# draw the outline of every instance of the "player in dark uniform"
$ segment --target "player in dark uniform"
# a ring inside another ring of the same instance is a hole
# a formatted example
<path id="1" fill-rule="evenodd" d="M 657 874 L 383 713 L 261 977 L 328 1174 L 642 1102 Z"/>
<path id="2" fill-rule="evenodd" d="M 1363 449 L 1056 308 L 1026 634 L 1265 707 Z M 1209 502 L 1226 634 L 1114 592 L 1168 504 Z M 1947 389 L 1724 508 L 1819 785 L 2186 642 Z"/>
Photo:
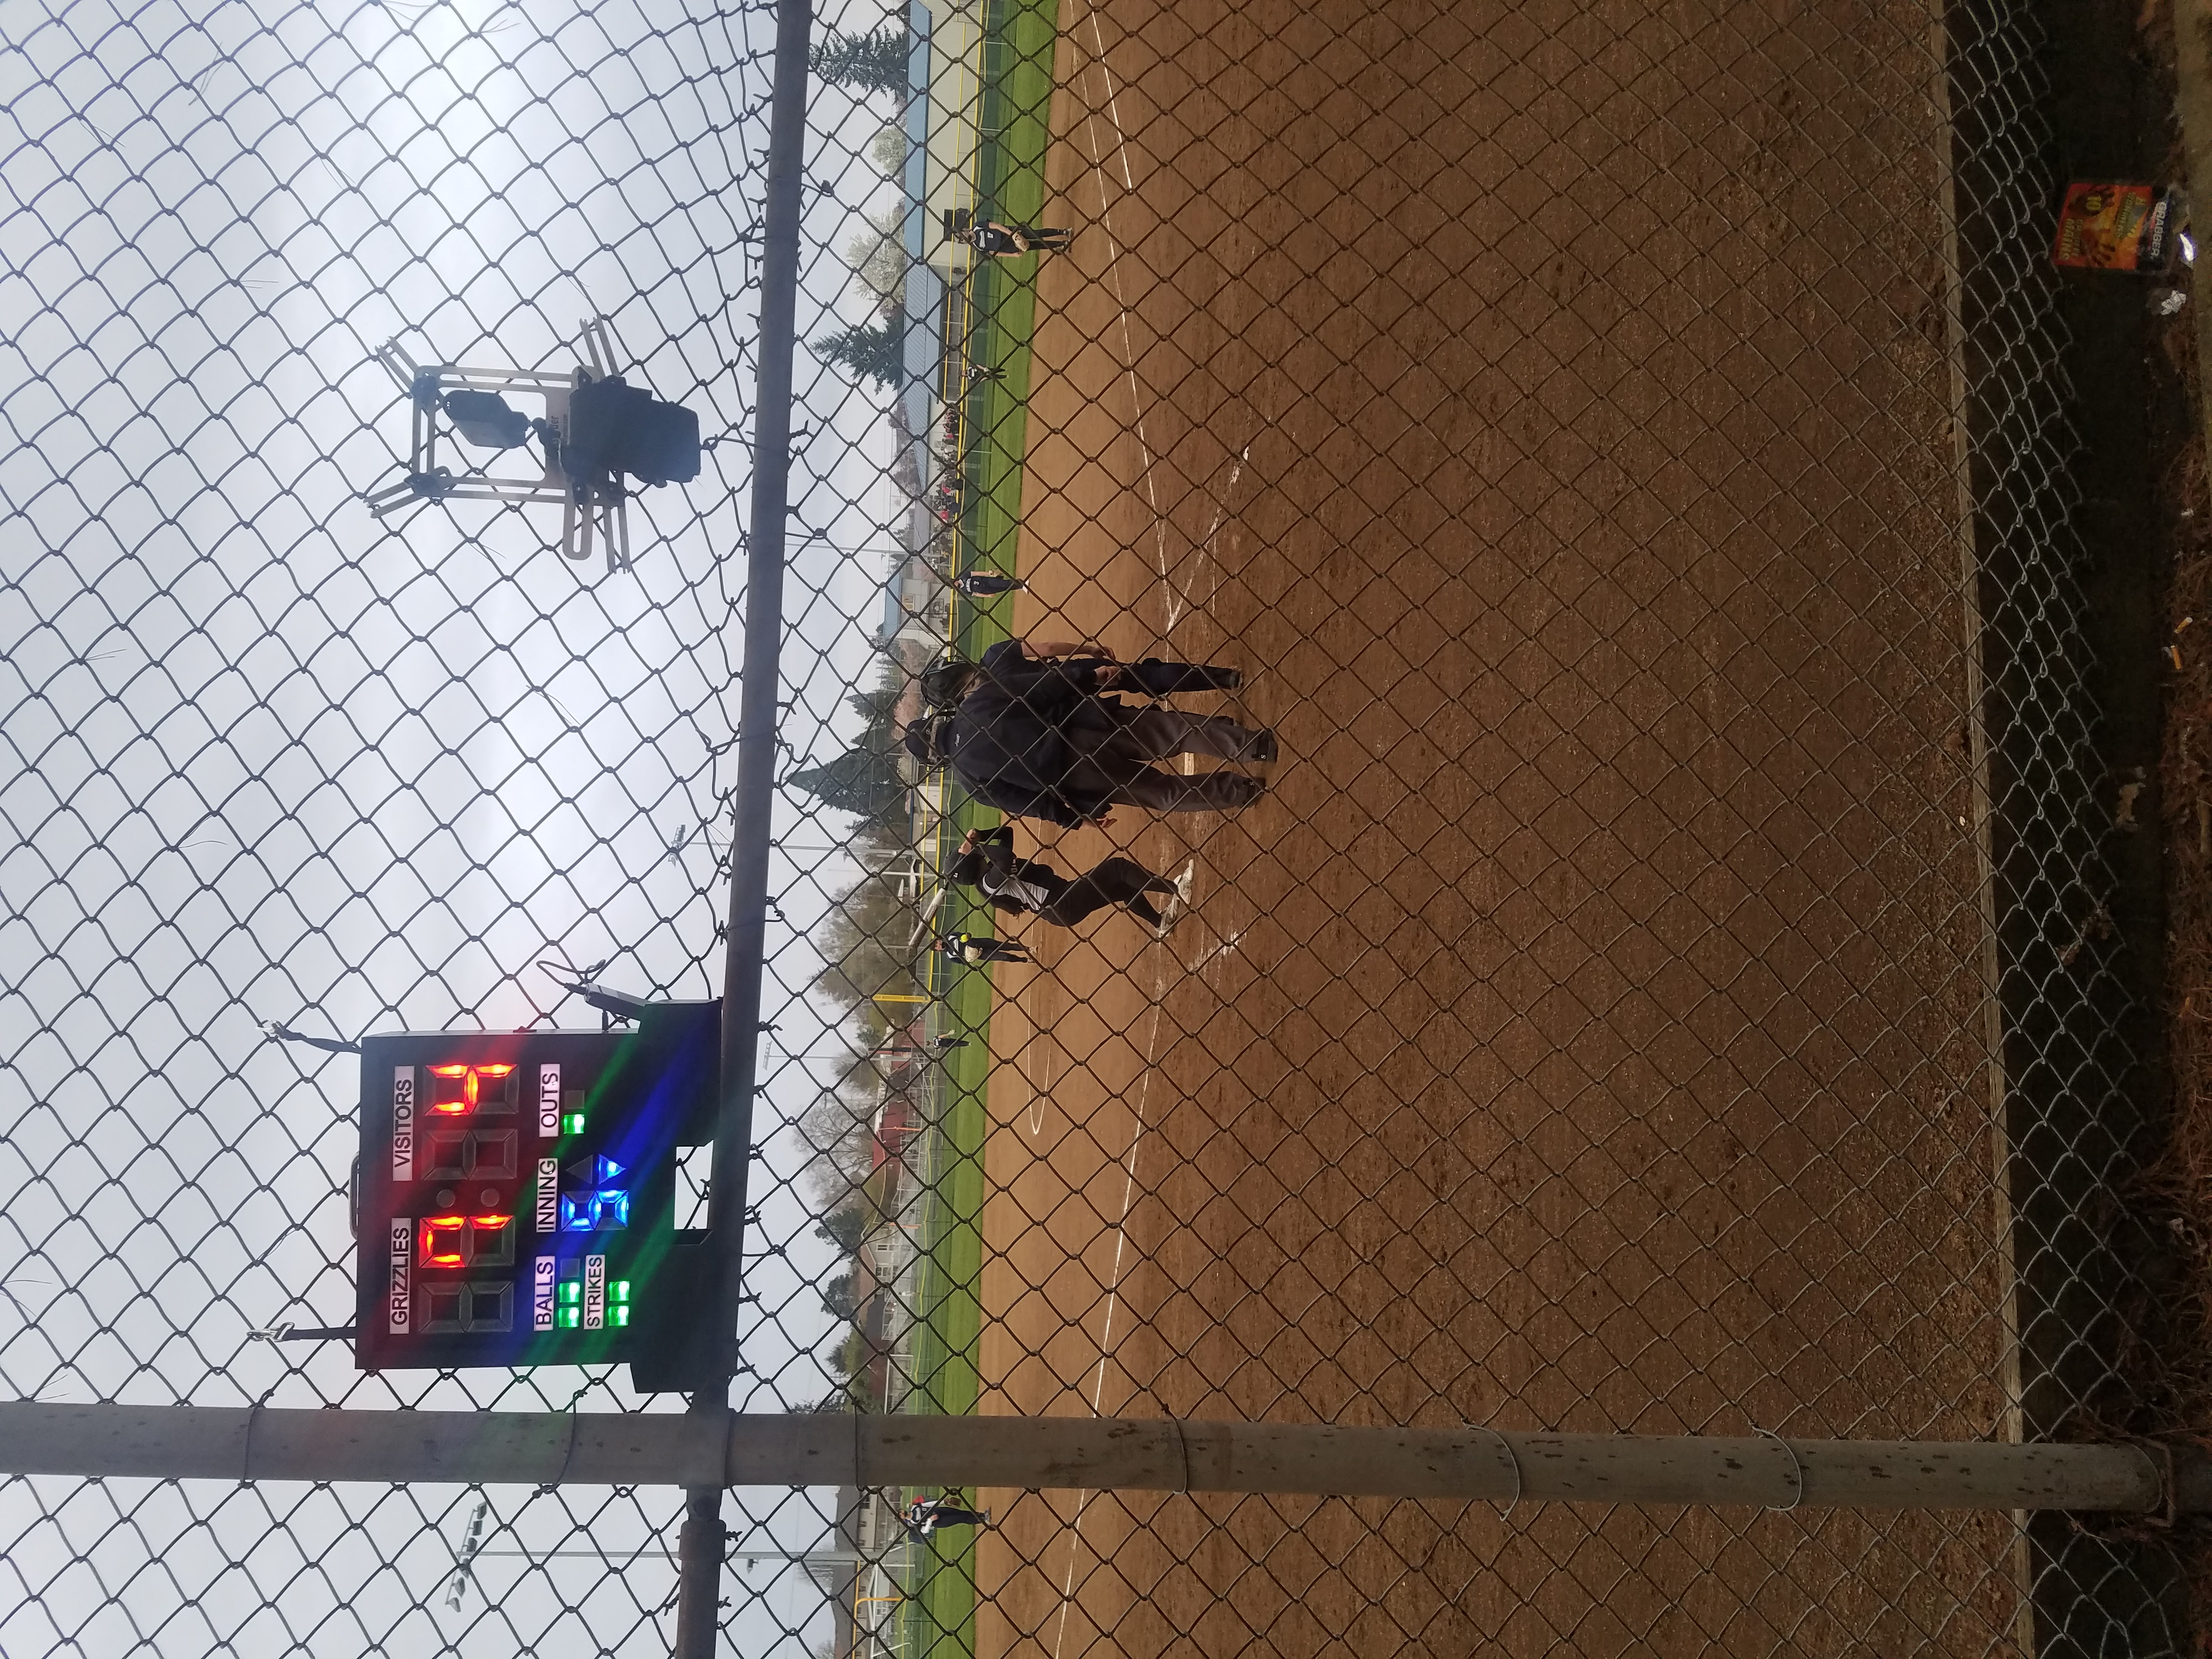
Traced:
<path id="1" fill-rule="evenodd" d="M 951 239 L 989 257 L 1016 257 L 1033 252 L 1066 252 L 1074 233 L 1072 229 L 1004 222 L 988 218 L 977 219 L 963 209 L 946 215 L 946 234 Z"/>
<path id="2" fill-rule="evenodd" d="M 1006 940 L 962 932 L 940 936 L 936 945 L 939 953 L 952 960 L 969 965 L 982 965 L 995 962 L 1026 963 L 1031 960 L 1025 945 L 1017 940 Z"/>
<path id="3" fill-rule="evenodd" d="M 993 257 L 1015 257 L 1032 252 L 1066 252 L 1073 236 L 1073 229 L 1003 223 L 986 219 L 971 228 L 965 239 L 978 252 Z"/>
<path id="4" fill-rule="evenodd" d="M 991 1524 L 991 1512 L 963 1507 L 957 1503 L 957 1492 L 934 1499 L 917 1498 L 908 1506 L 903 1516 L 906 1525 L 918 1536 L 925 1536 L 946 1526 L 984 1527 Z"/>
<path id="5" fill-rule="evenodd" d="M 1026 590 L 1026 583 L 1017 578 L 991 572 L 968 572 L 953 579 L 953 585 L 969 599 L 987 599 Z"/>
<path id="6" fill-rule="evenodd" d="M 1008 915 L 1033 915 L 1055 926 L 1073 927 L 1101 909 L 1121 905 L 1158 930 L 1166 927 L 1170 920 L 1145 896 L 1158 892 L 1180 902 L 1181 889 L 1127 858 L 1110 857 L 1085 874 L 1070 879 L 1043 862 L 1015 857 L 1012 830 L 1003 826 L 991 830 L 969 830 L 946 874 L 949 880 L 979 889 L 996 910 Z"/>

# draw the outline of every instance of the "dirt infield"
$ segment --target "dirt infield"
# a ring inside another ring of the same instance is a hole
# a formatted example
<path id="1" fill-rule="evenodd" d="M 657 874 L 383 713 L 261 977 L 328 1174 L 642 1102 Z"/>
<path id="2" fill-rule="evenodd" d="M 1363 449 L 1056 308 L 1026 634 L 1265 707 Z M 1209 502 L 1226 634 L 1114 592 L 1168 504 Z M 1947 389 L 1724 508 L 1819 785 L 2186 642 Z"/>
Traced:
<path id="1" fill-rule="evenodd" d="M 1925 5 L 1291 5 L 1064 0 L 1048 218 L 1082 226 L 1074 253 L 1042 268 L 1023 516 L 1024 629 L 1244 666 L 1249 714 L 1282 734 L 1273 793 L 1239 818 L 1117 823 L 1112 838 L 1163 871 L 1193 859 L 1200 913 L 1164 945 L 1119 917 L 1072 935 L 1030 927 L 1040 964 L 998 976 L 984 1285 L 983 1409 L 1821 1435 L 2006 1433 L 2005 1213 L 1993 1181 L 1943 288 L 1940 88 Z M 987 1495 L 1004 1522 L 978 1547 L 980 1652 L 1990 1652 L 2019 1642 L 2016 1540 L 2002 1522 L 1370 1506 Z M 1108 835 L 1043 831 L 1063 866 L 1103 856 Z"/>

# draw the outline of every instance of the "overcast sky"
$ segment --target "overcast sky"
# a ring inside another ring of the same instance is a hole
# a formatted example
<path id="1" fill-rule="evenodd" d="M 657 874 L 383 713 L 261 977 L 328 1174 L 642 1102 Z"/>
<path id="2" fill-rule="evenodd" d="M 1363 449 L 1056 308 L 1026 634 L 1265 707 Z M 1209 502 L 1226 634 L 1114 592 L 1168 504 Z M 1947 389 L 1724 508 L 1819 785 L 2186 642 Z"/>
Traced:
<path id="1" fill-rule="evenodd" d="M 769 16 L 666 3 L 46 4 L 0 0 L 0 1391 L 19 1397 L 155 1402 L 631 1407 L 625 1373 L 359 1376 L 343 1346 L 274 1347 L 246 1334 L 279 1321 L 343 1323 L 354 1293 L 342 1183 L 355 1149 L 356 1062 L 260 1041 L 262 1018 L 349 1038 L 375 1030 L 593 1023 L 530 964 L 558 952 L 631 989 L 701 997 L 720 990 L 720 801 L 732 776 L 757 271 L 744 237 L 758 216 Z M 0 1523 L 0 1651 L 265 1652 L 663 1653 L 671 1568 L 489 1559 L 461 1613 L 444 1610 L 441 1570 L 474 1499 L 465 1492 L 41 1483 L 16 1486 Z M 408 416 L 374 349 L 392 337 L 412 359 L 568 368 L 580 322 L 609 317 L 626 373 L 737 436 L 693 484 L 647 493 L 632 509 L 633 572 L 561 560 L 554 513 L 460 504 L 378 525 L 358 497 L 397 476 Z M 842 698 L 871 674 L 891 496 L 878 403 L 799 352 L 803 447 L 785 615 L 792 760 L 832 754 L 854 728 Z M 830 1264 L 792 1184 L 801 1155 L 787 1138 L 755 1177 L 765 1238 L 796 1243 L 755 1273 L 754 1407 L 811 1401 L 830 1385 L 812 1353 L 830 1325 L 807 1280 Z M 865 150 L 889 112 L 817 89 L 800 331 L 868 314 L 837 252 L 886 189 Z M 675 1496 L 497 1492 L 498 1547 L 635 1550 L 675 1519 Z M 797 993 L 817 966 L 805 939 L 849 865 L 799 849 L 781 866 L 768 1014 L 792 1052 L 836 1046 Z M 797 1627 L 828 1628 L 811 1582 L 758 1568 L 738 1623 L 748 1653 L 797 1652 Z M 758 1546 L 816 1544 L 818 1500 L 748 1494 Z M 781 1073 L 765 1111 L 795 1118 L 832 1060 Z M 801 819 L 787 802 L 794 849 L 830 845 L 843 824 Z"/>

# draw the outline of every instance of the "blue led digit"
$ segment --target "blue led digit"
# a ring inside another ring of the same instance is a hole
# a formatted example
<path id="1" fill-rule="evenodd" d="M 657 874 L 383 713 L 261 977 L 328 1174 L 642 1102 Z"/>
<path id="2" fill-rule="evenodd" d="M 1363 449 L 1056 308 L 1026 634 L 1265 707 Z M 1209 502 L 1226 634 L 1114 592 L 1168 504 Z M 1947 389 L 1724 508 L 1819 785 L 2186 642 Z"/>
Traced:
<path id="1" fill-rule="evenodd" d="M 628 1227 L 631 1194 L 622 1189 L 599 1189 L 581 1194 L 565 1194 L 561 1196 L 561 1227 L 563 1231 L 586 1232 Z"/>

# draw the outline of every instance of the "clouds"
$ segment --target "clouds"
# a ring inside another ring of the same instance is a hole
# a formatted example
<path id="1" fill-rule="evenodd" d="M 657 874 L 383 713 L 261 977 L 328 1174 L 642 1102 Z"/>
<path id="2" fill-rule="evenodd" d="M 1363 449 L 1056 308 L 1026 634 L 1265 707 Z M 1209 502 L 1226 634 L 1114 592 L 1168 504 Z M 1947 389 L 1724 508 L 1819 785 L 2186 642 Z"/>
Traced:
<path id="1" fill-rule="evenodd" d="M 380 526 L 357 498 L 392 477 L 406 441 L 405 413 L 372 350 L 394 335 L 417 360 L 567 366 L 580 319 L 605 313 L 636 379 L 699 411 L 708 434 L 750 425 L 757 168 L 765 138 L 766 12 L 444 0 L 431 5 L 6 8 L 0 16 L 0 1379 L 22 1396 L 225 1403 L 629 1405 L 623 1376 L 357 1376 L 346 1352 L 251 1340 L 277 1321 L 344 1323 L 353 1298 L 343 1186 L 355 1147 L 351 1062 L 262 1041 L 263 1018 L 332 1033 L 580 1018 L 529 964 L 555 949 L 632 988 L 697 997 L 719 990 L 722 875 L 710 852 L 665 856 L 673 831 L 720 820 L 735 723 L 747 453 L 725 443 L 698 482 L 632 504 L 633 574 L 567 564 L 550 550 L 558 517 L 465 504 Z M 252 1494 L 45 1483 L 15 1511 L 0 1647 L 34 1654 L 119 1620 L 165 1650 L 355 1651 L 398 1639 L 430 1652 L 483 1610 L 438 1611 L 441 1494 Z M 811 438 L 799 459 L 786 693 L 794 752 L 833 750 L 845 690 L 865 678 L 879 597 L 884 464 L 878 405 L 800 357 Z M 533 1651 L 665 1650 L 643 1567 L 610 1600 L 577 1577 L 519 1565 L 498 1614 Z M 762 1404 L 820 1392 L 818 1303 L 787 1261 L 766 1273 L 752 1355 Z M 803 938 L 842 866 L 836 854 L 782 865 L 771 998 L 796 997 L 817 965 Z M 667 1493 L 605 1515 L 589 1494 L 534 1500 L 512 1519 L 534 1547 L 563 1540 L 587 1513 L 607 1547 L 635 1547 L 675 1516 Z M 846 287 L 840 247 L 864 206 L 811 197 L 800 328 L 814 329 Z M 882 119 L 851 102 L 830 105 L 815 142 L 836 174 Z M 762 1176 L 765 1237 L 799 1237 L 806 1219 L 783 1176 Z M 763 1133 L 811 1099 L 812 1080 L 785 1066 Z M 799 1545 L 811 1541 L 812 1506 L 765 1493 Z M 755 1632 L 766 1650 L 805 1610 L 790 1604 Z M 771 1009 L 801 1049 L 810 1012 Z"/>

